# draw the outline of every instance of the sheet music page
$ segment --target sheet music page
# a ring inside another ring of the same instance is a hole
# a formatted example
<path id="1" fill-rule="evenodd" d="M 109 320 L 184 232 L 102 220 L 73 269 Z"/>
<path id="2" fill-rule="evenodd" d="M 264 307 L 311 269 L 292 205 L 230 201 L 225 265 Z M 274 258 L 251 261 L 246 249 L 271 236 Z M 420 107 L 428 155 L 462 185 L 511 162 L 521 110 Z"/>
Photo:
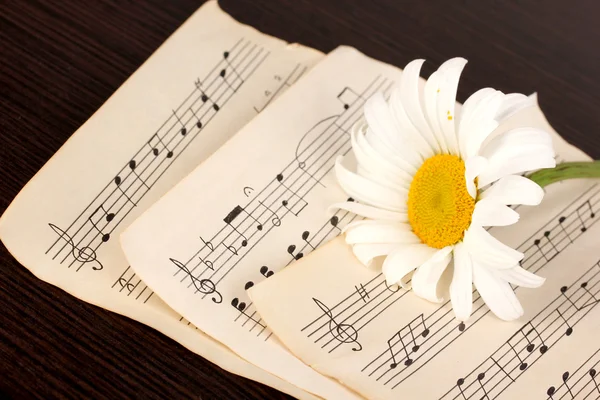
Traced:
<path id="1" fill-rule="evenodd" d="M 217 2 L 208 2 L 186 21 L 117 91 L 67 142 L 19 194 L 0 219 L 0 237 L 15 258 L 42 280 L 49 282 L 88 302 L 132 318 L 153 327 L 227 370 L 261 382 L 301 398 L 315 398 L 286 382 L 251 365 L 223 346 L 197 330 L 156 296 L 129 266 L 121 250 L 118 238 L 121 231 L 145 209 L 213 152 L 321 59 L 322 53 L 297 45 L 291 45 L 238 23 L 219 9 Z"/>
<path id="2" fill-rule="evenodd" d="M 388 286 L 380 270 L 366 268 L 359 263 L 341 237 L 329 242 L 317 253 L 312 254 L 250 289 L 252 304 L 275 334 L 298 357 L 324 374 L 334 377 L 368 398 L 379 399 L 407 398 L 456 400 L 491 399 L 599 399 L 600 343 L 598 336 L 600 323 L 600 254 L 598 250 L 600 197 L 599 180 L 573 180 L 549 186 L 542 204 L 536 207 L 517 207 L 522 219 L 514 226 L 489 229 L 500 240 L 525 254 L 521 266 L 548 279 L 540 289 L 517 288 L 515 292 L 525 308 L 525 315 L 519 321 L 503 322 L 493 315 L 474 291 L 473 313 L 466 323 L 455 320 L 447 292 L 443 304 L 430 303 L 396 286 Z M 513 117 L 501 130 L 525 123 L 552 132 L 559 160 L 568 161 L 589 159 L 583 153 L 564 142 L 550 127 L 538 107 L 533 107 Z"/>
<path id="3" fill-rule="evenodd" d="M 201 330 L 220 341 L 247 360 L 318 396 L 333 399 L 357 397 L 336 382 L 317 374 L 283 348 L 259 316 L 246 291 L 321 243 L 337 235 L 344 216 L 327 217 L 325 211 L 328 205 L 345 198 L 330 175 L 336 156 L 350 151 L 349 128 L 361 117 L 364 101 L 375 92 L 389 90 L 400 70 L 368 58 L 354 49 L 341 47 L 329 54 L 303 78 L 140 217 L 121 236 L 123 249 L 132 267 L 159 296 Z"/>

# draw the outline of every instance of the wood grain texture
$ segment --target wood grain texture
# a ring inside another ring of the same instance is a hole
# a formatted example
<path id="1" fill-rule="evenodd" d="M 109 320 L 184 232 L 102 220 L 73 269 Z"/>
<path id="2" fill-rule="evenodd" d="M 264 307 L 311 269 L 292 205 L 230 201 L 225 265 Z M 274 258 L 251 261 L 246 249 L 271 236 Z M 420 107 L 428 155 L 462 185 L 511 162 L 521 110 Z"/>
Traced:
<path id="1" fill-rule="evenodd" d="M 459 101 L 480 87 L 489 86 L 508 92 L 538 92 L 542 107 L 554 127 L 568 140 L 596 158 L 600 158 L 600 27 L 600 3 L 596 0 L 457 0 L 453 1 L 351 0 L 221 0 L 221 6 L 237 19 L 266 33 L 328 52 L 340 44 L 350 45 L 380 60 L 402 66 L 415 57 L 431 60 L 424 68 L 426 75 L 447 58 L 461 55 L 469 60 L 459 91 Z M 4 210 L 22 187 L 70 136 L 202 2 L 189 0 L 113 0 L 91 1 L 67 0 L 0 0 L 0 213 Z M 19 264 L 0 245 L 0 390 L 13 398 L 164 398 L 243 399 L 288 398 L 277 391 L 225 372 L 148 327 L 80 301 L 51 285 L 41 282 Z"/>

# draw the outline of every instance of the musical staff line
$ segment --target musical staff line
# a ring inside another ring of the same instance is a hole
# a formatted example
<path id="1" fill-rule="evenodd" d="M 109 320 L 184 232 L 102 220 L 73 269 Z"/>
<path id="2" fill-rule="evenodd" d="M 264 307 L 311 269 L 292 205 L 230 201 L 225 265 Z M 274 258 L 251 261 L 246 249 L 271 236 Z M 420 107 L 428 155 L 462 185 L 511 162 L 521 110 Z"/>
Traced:
<path id="1" fill-rule="evenodd" d="M 253 107 L 257 114 L 261 112 L 271 103 L 277 98 L 285 87 L 289 87 L 302 77 L 308 68 L 308 67 L 301 64 L 297 64 L 295 68 L 290 72 L 284 80 L 280 75 L 274 75 L 274 80 L 281 83 L 273 90 L 265 90 L 265 95 L 269 98 L 260 108 Z"/>
<path id="2" fill-rule="evenodd" d="M 316 135 L 314 139 L 305 135 L 301 141 L 305 142 L 305 146 L 286 167 L 243 207 L 239 206 L 235 218 L 224 220 L 225 226 L 208 241 L 213 244 L 212 250 L 204 242 L 185 264 L 196 263 L 190 270 L 197 277 L 207 276 L 217 284 L 243 259 L 245 253 L 249 252 L 273 229 L 281 225 L 282 218 L 290 214 L 299 215 L 307 204 L 304 198 L 333 167 L 333 160 L 339 154 L 344 154 L 350 151 L 350 143 L 346 133 L 340 131 L 328 118 L 315 125 L 308 133 Z M 387 91 L 392 84 L 378 76 L 362 93 L 355 98 L 352 104 L 345 107 L 343 112 L 334 117 L 338 124 L 352 126 L 362 115 L 361 110 L 363 104 L 370 92 L 379 91 L 385 84 Z M 213 268 L 208 268 L 205 264 L 206 259 L 210 261 Z M 228 254 L 225 248 L 236 249 Z M 219 244 L 224 244 L 218 252 Z M 179 275 L 176 270 L 174 276 Z M 195 271 L 200 267 L 200 272 Z"/>
<path id="3" fill-rule="evenodd" d="M 112 234 L 138 203 L 189 145 L 193 140 L 244 83 L 243 79 L 234 79 L 225 84 L 218 71 L 224 68 L 234 68 L 237 75 L 246 79 L 253 74 L 270 54 L 263 49 L 241 38 L 227 53 L 234 55 L 218 62 L 206 76 L 204 85 L 198 79 L 193 90 L 176 109 L 170 111 L 169 116 L 163 123 L 121 169 L 72 222 L 65 231 L 53 224 L 49 226 L 59 235 L 45 253 L 52 253 L 52 259 L 60 259 L 59 263 L 69 262 L 69 269 L 78 261 L 77 272 L 86 264 L 96 260 L 98 248 L 110 240 Z M 203 124 L 199 123 L 198 116 L 204 120 Z M 218 102 L 220 107 L 214 107 Z"/>
<path id="4" fill-rule="evenodd" d="M 468 324 L 460 323 L 455 320 L 450 303 L 446 302 L 426 318 L 427 324 L 431 332 L 422 345 L 418 356 L 413 356 L 414 359 L 410 366 L 405 366 L 396 370 L 390 378 L 383 379 L 391 370 L 383 366 L 389 363 L 388 357 L 389 349 L 387 348 L 366 367 L 363 372 L 373 365 L 377 365 L 374 369 L 379 370 L 383 368 L 384 372 L 377 374 L 376 380 L 382 380 L 385 385 L 394 381 L 394 389 L 435 357 L 461 335 L 490 312 L 476 290 L 473 290 L 473 310 L 471 318 Z M 517 249 L 526 255 L 521 263 L 523 268 L 532 272 L 537 272 L 548 264 L 558 253 L 543 254 L 547 249 L 542 246 L 538 246 L 534 243 L 539 237 L 546 236 L 546 232 L 559 232 L 555 237 L 553 251 L 563 251 L 570 245 L 598 220 L 593 213 L 589 214 L 586 219 L 580 220 L 573 217 L 583 205 L 588 203 L 597 209 L 600 204 L 600 189 L 594 185 L 572 202 L 541 228 L 522 243 Z M 563 225 L 564 230 L 559 229 L 559 224 Z M 415 361 L 419 361 L 419 366 L 415 366 Z M 384 361 L 375 364 L 378 359 Z M 371 370 L 370 375 L 376 372 Z M 565 224 L 565 219 L 570 222 Z"/>
<path id="5" fill-rule="evenodd" d="M 536 315 L 522 327 L 490 356 L 466 376 L 457 380 L 457 385 L 448 391 L 441 399 L 460 399 L 464 400 L 485 398 L 494 399 L 501 394 L 559 341 L 572 334 L 576 325 L 598 304 L 597 300 L 590 305 L 589 301 L 600 293 L 600 260 L 593 265 L 581 276 L 568 287 L 559 288 L 557 296 Z"/>

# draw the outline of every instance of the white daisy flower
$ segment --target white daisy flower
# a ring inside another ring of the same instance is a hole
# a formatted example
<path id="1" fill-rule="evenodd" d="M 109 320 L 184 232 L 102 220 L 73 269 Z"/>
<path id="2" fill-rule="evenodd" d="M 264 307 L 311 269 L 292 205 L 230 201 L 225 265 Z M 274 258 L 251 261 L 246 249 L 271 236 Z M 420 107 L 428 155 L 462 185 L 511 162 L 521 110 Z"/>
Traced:
<path id="1" fill-rule="evenodd" d="M 389 284 L 411 285 L 416 295 L 433 302 L 444 301 L 438 294 L 438 282 L 453 258 L 454 269 L 449 292 L 455 315 L 460 320 L 468 320 L 472 310 L 473 283 L 488 307 L 502 320 L 513 320 L 523 315 L 523 310 L 510 285 L 538 288 L 545 280 L 520 267 L 519 262 L 524 255 L 495 239 L 484 227 L 512 225 L 518 221 L 520 215 L 507 205 L 538 205 L 545 192 L 536 183 L 520 175 L 525 171 L 555 167 L 555 156 L 550 135 L 536 128 L 522 127 L 497 135 L 491 135 L 504 120 L 533 102 L 523 94 L 508 94 L 486 87 L 470 96 L 459 111 L 454 107 L 459 77 L 467 61 L 461 58 L 454 58 L 446 62 L 428 78 L 423 91 L 419 87 L 419 73 L 424 60 L 416 60 L 408 64 L 401 76 L 399 85 L 386 102 L 382 94 L 375 95 L 366 102 L 364 112 L 366 121 L 356 124 L 351 133 L 352 147 L 357 160 L 357 169 L 354 173 L 342 165 L 340 157 L 336 163 L 336 174 L 342 189 L 359 202 L 347 202 L 333 205 L 367 218 L 350 224 L 345 229 L 345 239 L 361 262 L 369 266 L 376 257 L 385 256 L 381 269 Z"/>

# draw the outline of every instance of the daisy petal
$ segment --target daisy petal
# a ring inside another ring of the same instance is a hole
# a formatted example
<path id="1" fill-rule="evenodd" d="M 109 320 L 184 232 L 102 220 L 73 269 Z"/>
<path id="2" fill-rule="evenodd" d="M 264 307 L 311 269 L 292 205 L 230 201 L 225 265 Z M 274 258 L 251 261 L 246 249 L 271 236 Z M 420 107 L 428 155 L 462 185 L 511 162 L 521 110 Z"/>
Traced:
<path id="1" fill-rule="evenodd" d="M 437 295 L 437 285 L 444 271 L 452 258 L 452 252 L 453 246 L 448 246 L 439 250 L 428 260 L 419 267 L 417 269 L 413 275 L 412 280 L 412 287 L 416 295 L 429 301 L 438 303 L 443 301 L 443 299 Z"/>
<path id="2" fill-rule="evenodd" d="M 408 218 L 406 213 L 395 212 L 381 209 L 367 205 L 350 201 L 339 203 L 331 205 L 328 209 L 329 214 L 333 214 L 333 210 L 339 209 L 344 210 L 363 217 L 373 219 L 386 220 L 402 222 L 408 222 Z"/>
<path id="3" fill-rule="evenodd" d="M 389 103 L 391 111 L 399 128 L 398 134 L 403 136 L 406 141 L 420 154 L 423 159 L 427 159 L 435 154 L 433 149 L 425 139 L 421 135 L 415 126 L 413 125 L 405 111 L 401 101 L 400 89 L 397 86 L 392 92 Z"/>
<path id="4" fill-rule="evenodd" d="M 386 159 L 386 156 L 378 153 L 370 144 L 365 137 L 364 132 L 368 126 L 364 123 L 359 123 L 354 126 L 351 131 L 351 142 L 353 150 L 359 166 L 367 171 L 370 179 L 372 179 L 379 183 L 392 187 L 403 187 L 408 188 L 413 176 L 406 171 Z"/>
<path id="5" fill-rule="evenodd" d="M 388 255 L 398 248 L 398 244 L 390 243 L 380 243 L 378 244 L 357 244 L 352 246 L 352 250 L 354 254 L 361 263 L 366 266 L 369 267 L 373 261 L 377 257 L 384 256 Z"/>
<path id="6" fill-rule="evenodd" d="M 524 287 L 531 288 L 536 288 L 541 286 L 545 282 L 545 278 L 540 277 L 526 270 L 519 266 L 514 266 L 516 267 L 510 269 L 502 270 L 495 271 L 496 276 L 512 284 Z"/>
<path id="7" fill-rule="evenodd" d="M 344 191 L 351 196 L 360 201 L 370 205 L 392 211 L 406 211 L 407 190 L 402 191 L 379 184 L 371 181 L 346 169 L 342 164 L 342 156 L 339 156 L 335 165 L 335 170 L 338 182 Z"/>
<path id="8" fill-rule="evenodd" d="M 370 243 L 420 243 L 419 239 L 412 231 L 410 225 L 404 223 L 400 223 L 392 221 L 364 220 L 353 222 L 347 225 L 342 231 L 345 235 L 345 239 L 347 244 Z"/>
<path id="9" fill-rule="evenodd" d="M 460 153 L 463 159 L 467 159 L 477 154 L 482 144 L 493 131 L 497 128 L 499 124 L 495 117 L 502 104 L 504 97 L 504 93 L 489 88 L 485 88 L 475 93 L 467 99 L 462 109 L 459 125 L 459 132 L 458 136 Z"/>
<path id="10" fill-rule="evenodd" d="M 482 227 L 472 224 L 465 233 L 463 241 L 469 252 L 474 263 L 478 263 L 494 269 L 506 269 L 515 266 L 524 256 L 524 254 L 502 243 L 495 238 Z"/>
<path id="11" fill-rule="evenodd" d="M 484 157 L 479 156 L 475 156 L 468 159 L 465 163 L 465 175 L 467 190 L 473 199 L 475 199 L 477 195 L 477 188 L 475 184 L 475 178 L 483 171 L 487 168 L 488 162 Z"/>
<path id="12" fill-rule="evenodd" d="M 420 266 L 432 257 L 436 252 L 436 250 L 424 244 L 410 244 L 408 245 L 397 245 L 396 250 L 387 257 L 384 262 L 382 268 L 382 272 L 386 278 L 388 285 L 399 283 L 402 287 L 406 286 L 402 279 L 409 273 Z"/>
<path id="13" fill-rule="evenodd" d="M 493 271 L 490 271 L 476 262 L 473 263 L 473 281 L 482 299 L 494 314 L 501 319 L 507 321 L 511 321 L 517 319 L 522 316 L 524 312 L 522 307 L 511 287 L 507 282 L 494 275 Z"/>
<path id="14" fill-rule="evenodd" d="M 436 116 L 439 120 L 439 125 L 446 145 L 450 154 L 458 154 L 459 150 L 458 139 L 457 140 L 455 117 L 456 119 L 456 94 L 461 74 L 467 62 L 464 58 L 457 57 L 447 61 L 437 70 L 442 73 L 439 82 L 439 95 L 437 101 L 437 114 Z"/>
<path id="15" fill-rule="evenodd" d="M 476 203 L 472 218 L 473 223 L 482 226 L 509 226 L 519 221 L 519 214 L 507 206 L 492 199 L 482 199 Z"/>
<path id="16" fill-rule="evenodd" d="M 424 108 L 426 119 L 440 147 L 442 153 L 449 153 L 449 150 L 446 144 L 438 116 L 438 99 L 440 92 L 441 79 L 443 79 L 443 73 L 438 70 L 430 75 L 426 82 L 424 90 Z"/>
<path id="17" fill-rule="evenodd" d="M 541 130 L 530 128 L 521 128 L 509 131 L 491 140 L 482 150 L 481 155 L 489 159 L 489 164 L 485 171 L 479 176 L 479 186 L 483 187 L 505 176 L 523 173 L 523 172 L 545 168 L 553 168 L 556 164 L 554 157 L 555 155 L 549 134 Z"/>
<path id="18" fill-rule="evenodd" d="M 403 140 L 389 104 L 386 101 L 382 93 L 378 92 L 368 99 L 364 107 L 364 113 L 369 129 L 369 137 L 381 143 L 376 147 L 383 153 L 387 153 L 387 158 L 401 166 L 404 171 L 415 172 L 422 162 L 422 158 L 411 148 L 410 144 Z"/>
<path id="19" fill-rule="evenodd" d="M 540 204 L 544 196 L 544 191 L 539 185 L 527 178 L 516 175 L 509 175 L 500 179 L 487 189 L 481 193 L 481 198 L 485 199 L 489 198 L 506 205 L 514 205 L 519 204 L 532 206 Z"/>
<path id="20" fill-rule="evenodd" d="M 472 261 L 468 252 L 465 247 L 464 243 L 457 243 L 454 249 L 454 271 L 452 280 L 449 291 L 452 305 L 456 318 L 461 321 L 465 321 L 471 316 L 472 309 L 473 294 L 472 296 L 473 268 Z"/>
<path id="21" fill-rule="evenodd" d="M 535 97 L 530 97 L 523 94 L 515 93 L 504 95 L 504 99 L 502 104 L 496 115 L 495 119 L 501 124 L 512 116 L 523 110 L 533 106 L 537 105 L 537 101 Z"/>
<path id="22" fill-rule="evenodd" d="M 409 63 L 402 72 L 400 80 L 400 99 L 404 109 L 411 123 L 415 126 L 419 133 L 428 143 L 435 153 L 440 153 L 441 149 L 426 120 L 421 105 L 421 100 L 419 84 L 420 70 L 424 60 L 418 59 Z"/>

